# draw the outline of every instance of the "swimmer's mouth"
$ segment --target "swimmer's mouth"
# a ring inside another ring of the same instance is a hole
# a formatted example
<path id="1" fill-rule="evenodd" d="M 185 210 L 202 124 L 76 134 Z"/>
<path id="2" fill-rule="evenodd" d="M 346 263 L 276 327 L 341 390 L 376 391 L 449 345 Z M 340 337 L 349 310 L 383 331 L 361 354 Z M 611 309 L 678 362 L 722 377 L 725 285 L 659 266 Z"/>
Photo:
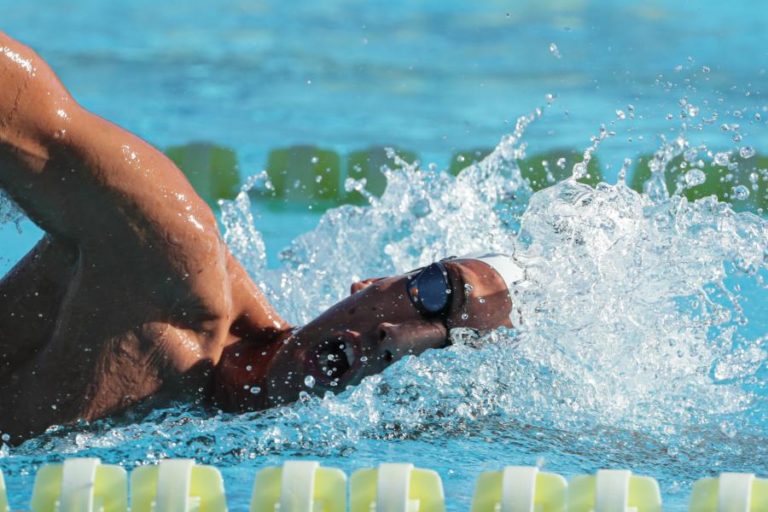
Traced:
<path id="1" fill-rule="evenodd" d="M 359 334 L 348 331 L 347 332 L 324 341 L 313 348 L 309 355 L 307 362 L 307 370 L 313 378 L 316 386 L 326 389 L 338 388 L 352 379 L 350 378 L 355 375 L 360 365 Z"/>

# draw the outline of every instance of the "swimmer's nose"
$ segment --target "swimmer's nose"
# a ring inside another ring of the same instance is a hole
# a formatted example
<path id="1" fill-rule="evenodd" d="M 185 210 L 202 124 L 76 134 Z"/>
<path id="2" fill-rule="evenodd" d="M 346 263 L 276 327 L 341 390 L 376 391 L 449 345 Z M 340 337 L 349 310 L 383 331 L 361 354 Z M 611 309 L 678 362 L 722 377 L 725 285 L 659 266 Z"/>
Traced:
<path id="1" fill-rule="evenodd" d="M 432 322 L 420 321 L 395 324 L 385 322 L 378 325 L 379 340 L 378 349 L 380 358 L 386 363 L 391 363 L 398 360 L 407 355 L 418 355 L 431 348 L 441 348 L 447 346 L 448 331 L 441 322 Z"/>

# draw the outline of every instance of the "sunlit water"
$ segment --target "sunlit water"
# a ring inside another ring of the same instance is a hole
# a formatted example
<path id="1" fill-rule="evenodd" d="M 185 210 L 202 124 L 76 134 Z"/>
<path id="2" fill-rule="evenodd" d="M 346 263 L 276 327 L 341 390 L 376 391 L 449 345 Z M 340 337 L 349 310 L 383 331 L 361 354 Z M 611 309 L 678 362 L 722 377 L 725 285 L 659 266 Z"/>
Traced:
<path id="1" fill-rule="evenodd" d="M 253 12 L 244 7 L 237 17 L 222 8 L 205 33 L 189 12 L 162 7 L 143 32 L 118 31 L 119 46 L 83 15 L 84 28 L 58 46 L 47 42 L 62 13 L 51 13 L 27 33 L 90 107 L 160 144 L 210 137 L 236 146 L 250 188 L 264 188 L 263 148 L 294 142 L 327 143 L 341 148 L 386 142 L 413 144 L 426 156 L 421 164 L 389 170 L 387 192 L 364 207 L 345 206 L 276 230 L 281 215 L 259 207 L 246 192 L 221 207 L 221 222 L 230 247 L 288 320 L 302 324 L 345 295 L 352 280 L 408 270 L 441 257 L 483 251 L 510 252 L 526 265 L 526 279 L 514 293 L 524 321 L 513 331 L 488 333 L 454 332 L 454 347 L 404 360 L 353 388 L 267 412 L 231 416 L 188 404 L 151 412 L 136 411 L 122 420 L 54 429 L 16 448 L 1 447 L 0 460 L 16 508 L 27 504 L 35 469 L 43 462 L 87 454 L 129 467 L 167 457 L 190 457 L 222 467 L 233 510 L 245 510 L 256 469 L 292 458 L 317 459 L 348 471 L 386 461 L 409 461 L 441 472 L 450 510 L 467 510 L 477 473 L 511 464 L 535 464 L 566 475 L 620 466 L 658 478 L 669 510 L 683 510 L 693 480 L 727 470 L 768 474 L 768 224 L 765 218 L 708 198 L 692 204 L 665 187 L 659 173 L 640 194 L 624 186 L 622 168 L 640 152 L 659 150 L 658 171 L 674 172 L 681 187 L 697 186 L 698 174 L 665 168 L 664 162 L 680 154 L 691 164 L 766 149 L 765 98 L 754 82 L 765 75 L 764 54 L 739 53 L 763 27 L 742 27 L 720 42 L 731 47 L 728 59 L 711 63 L 698 55 L 713 24 L 667 12 L 667 40 L 631 30 L 659 13 L 627 8 L 636 18 L 619 17 L 611 7 L 569 13 L 568 30 L 544 30 L 542 37 L 505 31 L 504 21 L 527 15 L 519 12 L 452 9 L 440 20 L 455 35 L 463 15 L 478 27 L 473 45 L 489 33 L 502 43 L 456 74 L 455 49 L 437 28 L 417 37 L 426 17 L 400 20 L 363 15 L 330 51 L 317 51 L 343 70 L 344 81 L 322 73 L 335 66 L 306 64 L 307 55 L 281 39 L 269 43 L 268 30 L 246 32 Z M 565 143 L 603 159 L 609 183 L 593 188 L 568 180 L 533 194 L 521 177 L 515 160 Z M 23 234 L 14 232 L 19 212 L 0 199 L 0 241 L 17 245 L 0 254 L 0 268 L 6 269 L 38 235 L 22 218 Z M 275 11 L 289 34 L 307 33 L 318 42 L 341 6 L 334 4 L 298 19 Z M 441 171 L 446 160 L 430 156 L 476 145 L 497 147 L 487 159 L 453 178 Z M 746 3 L 714 18 L 720 27 L 760 21 Z M 395 47 L 392 54 L 366 52 L 395 29 L 419 42 Z M 247 51 L 252 40 L 261 41 L 261 51 L 287 52 L 263 61 Z M 250 119 L 237 114 L 258 111 L 261 94 L 278 104 Z M 580 39 L 579 27 L 595 25 L 601 44 Z M 360 80 L 375 93 L 349 99 L 349 88 Z M 137 83 L 119 102 L 111 101 L 127 76 Z M 426 84 L 437 75 L 447 93 L 437 98 Z M 164 32 L 163 18 L 188 21 L 175 32 Z M 603 73 L 598 80 L 583 70 L 599 59 Z M 678 44 L 660 59 L 651 50 L 661 44 Z M 424 46 L 439 49 L 440 58 L 409 51 Z M 360 71 L 354 62 L 375 62 L 378 73 Z M 533 64 L 524 60 L 532 38 L 537 46 Z M 241 35 L 220 48 L 221 37 L 239 29 Z M 309 103 L 290 104 L 314 86 Z M 349 100 L 354 102 L 352 118 L 339 115 Z M 733 190 L 734 207 L 739 207 L 744 190 Z M 538 80 L 511 80 L 517 72 Z"/>

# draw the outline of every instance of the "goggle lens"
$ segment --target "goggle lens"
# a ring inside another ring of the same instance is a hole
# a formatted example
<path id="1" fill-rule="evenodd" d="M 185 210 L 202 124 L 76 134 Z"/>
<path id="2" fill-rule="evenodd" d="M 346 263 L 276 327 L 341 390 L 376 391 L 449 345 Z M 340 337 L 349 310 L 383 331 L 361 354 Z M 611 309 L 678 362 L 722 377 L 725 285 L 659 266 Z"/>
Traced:
<path id="1" fill-rule="evenodd" d="M 444 312 L 448 307 L 451 290 L 447 272 L 442 264 L 438 263 L 434 263 L 421 270 L 409 283 L 409 294 L 411 299 L 416 306 L 422 313 L 430 315 L 436 315 Z"/>

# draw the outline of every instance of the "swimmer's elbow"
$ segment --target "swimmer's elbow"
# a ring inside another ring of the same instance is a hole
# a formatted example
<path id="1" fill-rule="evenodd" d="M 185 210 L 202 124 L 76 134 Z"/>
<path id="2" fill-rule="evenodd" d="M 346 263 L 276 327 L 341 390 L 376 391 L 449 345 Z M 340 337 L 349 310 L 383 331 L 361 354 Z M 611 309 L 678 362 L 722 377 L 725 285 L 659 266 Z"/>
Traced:
<path id="1" fill-rule="evenodd" d="M 45 158 L 51 145 L 64 136 L 72 117 L 79 107 L 44 60 L 31 49 L 0 32 L 0 144 L 20 154 L 34 158 Z"/>

